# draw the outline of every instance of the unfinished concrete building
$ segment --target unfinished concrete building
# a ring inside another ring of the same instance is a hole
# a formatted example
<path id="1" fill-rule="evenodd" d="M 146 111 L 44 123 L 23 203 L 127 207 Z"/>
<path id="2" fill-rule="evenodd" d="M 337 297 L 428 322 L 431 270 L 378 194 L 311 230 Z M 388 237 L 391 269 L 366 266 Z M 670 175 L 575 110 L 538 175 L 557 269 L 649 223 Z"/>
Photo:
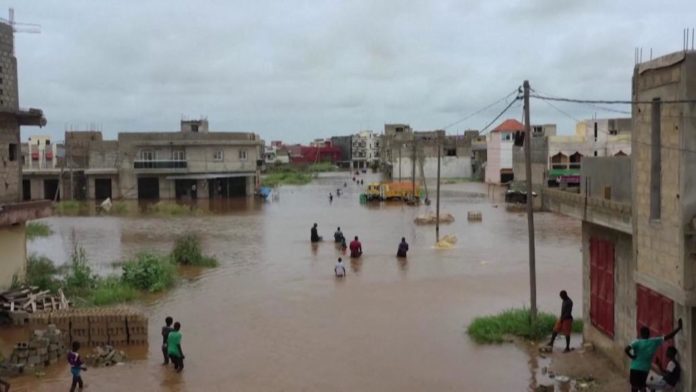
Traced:
<path id="1" fill-rule="evenodd" d="M 583 316 L 585 320 L 584 337 L 612 359 L 619 366 L 627 370 L 629 362 L 622 349 L 634 339 L 640 326 L 647 326 L 653 335 L 665 334 L 674 328 L 679 317 L 684 320 L 684 329 L 673 343 L 666 344 L 657 355 L 658 360 L 663 360 L 666 347 L 674 343 L 680 352 L 683 390 L 696 390 L 696 175 L 696 53 L 691 51 L 670 54 L 636 66 L 633 75 L 633 93 L 632 140 L 631 157 L 591 158 L 583 161 L 580 194 L 545 189 L 545 202 L 550 209 L 582 219 L 584 303 Z"/>
<path id="2" fill-rule="evenodd" d="M 250 195 L 254 192 L 258 176 L 257 170 L 263 159 L 263 141 L 254 133 L 209 132 L 207 119 L 199 120 L 182 120 L 180 132 L 141 132 L 119 133 L 117 140 L 103 140 L 100 132 L 78 132 L 66 133 L 66 154 L 70 163 L 75 198 L 102 200 L 107 198 L 152 200 L 163 199 L 216 199 Z"/>
<path id="3" fill-rule="evenodd" d="M 0 22 L 0 214 L 0 248 L 2 252 L 0 259 L 0 289 L 7 288 L 15 278 L 21 279 L 24 275 L 26 262 L 26 236 L 25 221 L 51 215 L 51 206 L 49 202 L 22 202 L 22 173 L 20 138 L 20 126 L 44 126 L 46 121 L 41 110 L 37 109 L 23 110 L 19 108 L 18 95 L 17 61 L 14 55 L 13 27 L 8 23 Z"/>

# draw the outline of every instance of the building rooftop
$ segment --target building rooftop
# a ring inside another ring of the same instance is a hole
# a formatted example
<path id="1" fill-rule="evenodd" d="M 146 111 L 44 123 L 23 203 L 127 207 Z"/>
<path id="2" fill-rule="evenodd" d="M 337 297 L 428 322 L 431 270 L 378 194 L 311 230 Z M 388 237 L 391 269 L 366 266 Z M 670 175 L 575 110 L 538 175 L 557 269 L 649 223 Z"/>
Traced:
<path id="1" fill-rule="evenodd" d="M 492 130 L 491 132 L 509 132 L 524 131 L 525 127 L 522 123 L 514 119 L 507 119 L 502 123 Z"/>

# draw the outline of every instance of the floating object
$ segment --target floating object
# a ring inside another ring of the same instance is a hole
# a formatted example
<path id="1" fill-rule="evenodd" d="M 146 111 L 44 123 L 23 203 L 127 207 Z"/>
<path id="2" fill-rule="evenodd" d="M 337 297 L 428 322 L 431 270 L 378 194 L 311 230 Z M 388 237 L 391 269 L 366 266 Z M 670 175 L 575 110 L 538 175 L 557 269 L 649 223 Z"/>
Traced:
<path id="1" fill-rule="evenodd" d="M 104 211 L 108 213 L 111 210 L 112 206 L 112 202 L 110 198 L 107 198 L 100 204 L 100 208 Z"/>
<path id="2" fill-rule="evenodd" d="M 457 241 L 457 237 L 453 235 L 445 235 L 440 241 L 436 243 L 435 247 L 438 249 L 453 249 Z"/>
<path id="3" fill-rule="evenodd" d="M 267 200 L 271 197 L 273 192 L 272 188 L 268 187 L 260 187 L 258 191 L 259 196 Z"/>
<path id="4" fill-rule="evenodd" d="M 432 213 L 428 213 L 424 215 L 420 215 L 413 220 L 417 224 L 435 224 L 437 220 L 436 214 Z M 440 223 L 450 223 L 454 222 L 454 218 L 451 214 L 447 213 L 442 213 L 441 211 L 440 216 Z"/>
<path id="5" fill-rule="evenodd" d="M 482 221 L 482 213 L 479 211 L 468 211 L 467 216 L 467 220 L 470 221 Z"/>

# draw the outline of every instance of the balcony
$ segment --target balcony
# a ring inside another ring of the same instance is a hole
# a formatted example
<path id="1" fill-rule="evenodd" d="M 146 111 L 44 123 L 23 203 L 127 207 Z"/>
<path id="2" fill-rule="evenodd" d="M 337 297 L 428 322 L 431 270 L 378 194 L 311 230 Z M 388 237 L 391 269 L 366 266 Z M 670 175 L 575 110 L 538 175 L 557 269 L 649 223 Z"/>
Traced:
<path id="1" fill-rule="evenodd" d="M 134 160 L 133 165 L 133 169 L 187 169 L 187 161 L 183 160 Z"/>

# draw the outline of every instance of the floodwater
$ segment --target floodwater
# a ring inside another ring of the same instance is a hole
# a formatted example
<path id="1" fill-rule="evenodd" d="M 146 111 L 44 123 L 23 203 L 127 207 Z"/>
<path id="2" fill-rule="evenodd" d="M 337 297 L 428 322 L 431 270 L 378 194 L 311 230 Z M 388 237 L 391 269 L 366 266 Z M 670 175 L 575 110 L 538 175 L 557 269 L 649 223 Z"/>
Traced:
<path id="1" fill-rule="evenodd" d="M 133 360 L 123 366 L 90 370 L 83 375 L 90 390 L 101 391 L 345 391 L 525 391 L 534 386 L 539 361 L 514 345 L 477 346 L 466 336 L 466 326 L 476 316 L 528 304 L 527 224 L 524 210 L 508 210 L 502 202 L 488 197 L 485 184 L 469 183 L 443 186 L 441 211 L 453 213 L 457 221 L 440 227 L 440 235 L 453 234 L 459 239 L 455 250 L 434 250 L 434 226 L 415 226 L 412 219 L 434 206 L 415 208 L 392 202 L 363 206 L 357 201 L 360 190 L 346 174 L 332 174 L 303 187 L 282 187 L 277 202 L 246 199 L 215 207 L 216 213 L 183 218 L 129 217 L 55 217 L 44 220 L 56 231 L 52 237 L 31 242 L 28 250 L 65 262 L 76 240 L 103 274 L 113 270 L 115 262 L 142 250 L 169 250 L 175 236 L 189 230 L 203 236 L 205 251 L 219 258 L 221 266 L 188 275 L 174 290 L 140 303 L 150 318 L 150 347 L 130 350 Z M 559 290 L 566 289 L 575 300 L 576 314 L 582 310 L 580 234 L 579 221 L 548 213 L 536 213 L 538 292 L 540 309 L 557 313 L 560 309 Z M 333 276 L 333 266 L 339 254 L 331 240 L 312 247 L 309 241 L 309 228 L 316 221 L 324 238 L 330 238 L 338 225 L 349 239 L 358 234 L 365 253 L 359 261 L 349 261 L 347 278 L 338 282 Z M 181 322 L 187 368 L 179 375 L 161 365 L 160 326 L 168 314 Z M 15 390 L 40 391 L 67 390 L 70 378 L 66 364 L 53 366 L 43 378 L 27 377 L 13 380 Z M 395 259 L 395 252 L 402 235 L 412 246 L 406 262 Z M 466 211 L 481 210 L 484 222 L 468 223 Z M 329 205 L 328 194 L 340 187 L 344 192 Z M 3 333 L 5 346 L 17 334 Z"/>

